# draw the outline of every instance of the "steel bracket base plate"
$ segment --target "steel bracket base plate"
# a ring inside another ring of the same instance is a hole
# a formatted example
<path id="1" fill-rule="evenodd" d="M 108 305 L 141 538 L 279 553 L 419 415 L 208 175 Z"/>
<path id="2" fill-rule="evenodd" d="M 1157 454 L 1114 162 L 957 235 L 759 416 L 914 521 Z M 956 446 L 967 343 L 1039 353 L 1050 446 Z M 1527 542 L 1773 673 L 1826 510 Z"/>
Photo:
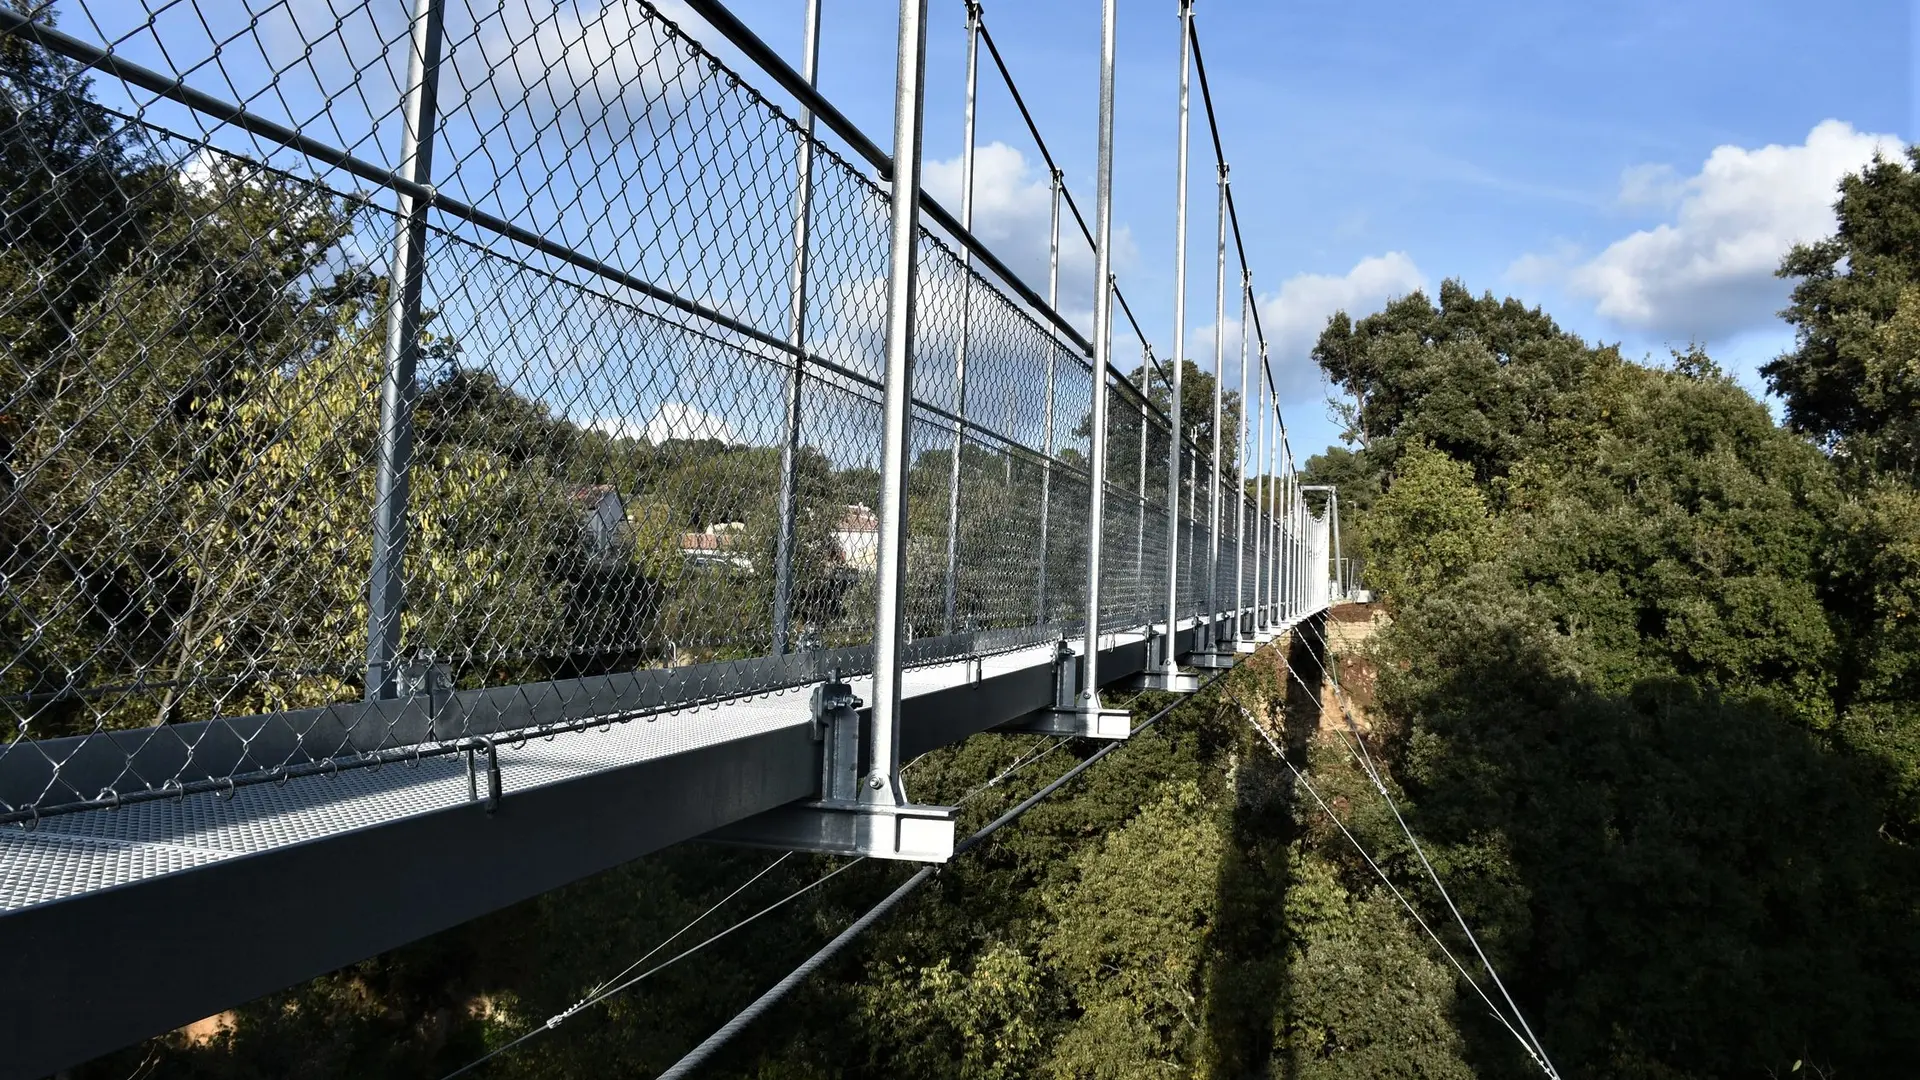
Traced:
<path id="1" fill-rule="evenodd" d="M 1182 664 L 1203 670 L 1224 670 L 1231 669 L 1237 661 L 1233 652 L 1196 652 L 1181 658 Z"/>
<path id="2" fill-rule="evenodd" d="M 1108 709 L 1055 708 L 1038 711 L 995 729 L 1004 732 L 1037 733 L 1111 740 L 1124 740 L 1131 734 L 1132 717 L 1129 711 Z"/>
<path id="3" fill-rule="evenodd" d="M 917 862 L 943 863 L 951 859 L 956 842 L 956 807 L 911 804 L 895 805 L 814 799 L 775 808 L 704 835 L 704 839 L 749 846 Z"/>
<path id="4" fill-rule="evenodd" d="M 1192 694 L 1198 691 L 1200 684 L 1200 676 L 1185 672 L 1168 673 L 1164 671 L 1148 671 L 1139 673 L 1119 683 L 1121 689 L 1142 690 Z"/>

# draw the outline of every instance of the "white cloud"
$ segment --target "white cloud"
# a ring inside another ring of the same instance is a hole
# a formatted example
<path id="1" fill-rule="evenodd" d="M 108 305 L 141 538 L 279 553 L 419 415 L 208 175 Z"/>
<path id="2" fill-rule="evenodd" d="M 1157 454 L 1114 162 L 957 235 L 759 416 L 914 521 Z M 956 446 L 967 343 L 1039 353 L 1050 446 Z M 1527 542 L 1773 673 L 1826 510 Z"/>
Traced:
<path id="1" fill-rule="evenodd" d="M 1640 208 L 1667 209 L 1677 204 L 1686 192 L 1686 185 L 1671 165 L 1662 163 L 1632 165 L 1622 171 L 1617 202 L 1624 208 Z"/>
<path id="2" fill-rule="evenodd" d="M 589 422 L 589 428 L 616 438 L 640 439 L 657 444 L 673 439 L 697 440 L 712 439 L 731 445 L 741 444 L 740 440 L 727 422 L 718 416 L 681 402 L 663 402 L 645 424 L 628 417 L 600 417 Z"/>
<path id="3" fill-rule="evenodd" d="M 1426 278 L 1408 254 L 1397 251 L 1364 258 L 1344 275 L 1301 274 L 1285 280 L 1277 293 L 1257 296 L 1260 324 L 1269 344 L 1269 359 L 1283 402 L 1319 396 L 1321 376 L 1309 353 L 1330 316 L 1344 310 L 1357 319 L 1382 307 L 1387 301 L 1427 287 Z M 1240 323 L 1235 305 L 1226 324 L 1226 375 L 1230 388 L 1238 389 Z M 1211 322 L 1190 332 L 1188 356 L 1207 370 L 1212 366 L 1214 331 Z M 1249 343 L 1249 356 L 1255 356 L 1256 344 Z"/>
<path id="4" fill-rule="evenodd" d="M 1039 295 L 1046 294 L 1049 266 L 1052 192 L 1048 177 L 1018 149 L 998 141 L 976 148 L 972 231 Z M 1061 211 L 1060 310 L 1084 332 L 1091 332 L 1094 257 L 1063 199 Z M 961 208 L 963 158 L 959 157 L 929 161 L 924 166 L 923 187 L 958 218 Z M 1113 272 L 1123 279 L 1138 262 L 1138 249 L 1127 227 L 1114 227 Z"/>
<path id="5" fill-rule="evenodd" d="M 617 103 L 632 103 L 631 116 L 663 99 L 678 99 L 710 75 L 703 60 L 690 59 L 682 41 L 669 39 L 664 27 L 641 8 L 620 0 L 586 0 L 574 5 L 558 5 L 536 16 L 537 6 L 511 5 L 477 19 L 472 50 L 456 50 L 453 58 L 463 84 L 492 96 L 501 107 L 515 110 L 523 102 L 537 113 L 559 113 L 593 123 Z M 666 19 L 703 38 L 707 25 L 677 0 L 659 0 L 656 6 Z"/>
<path id="6" fill-rule="evenodd" d="M 1830 235 L 1836 226 L 1832 210 L 1840 178 L 1867 165 L 1876 153 L 1895 154 L 1904 146 L 1896 136 L 1858 132 L 1848 123 L 1829 119 L 1814 127 L 1802 144 L 1749 149 L 1725 144 L 1713 150 L 1697 174 L 1681 179 L 1662 166 L 1639 166 L 1624 173 L 1620 195 L 1623 206 L 1671 206 L 1673 220 L 1627 235 L 1584 264 L 1562 256 L 1526 256 L 1509 273 L 1536 281 L 1559 279 L 1573 292 L 1593 300 L 1599 314 L 1622 328 L 1676 340 L 1714 341 L 1769 325 L 1791 287 L 1773 274 L 1791 246 Z"/>

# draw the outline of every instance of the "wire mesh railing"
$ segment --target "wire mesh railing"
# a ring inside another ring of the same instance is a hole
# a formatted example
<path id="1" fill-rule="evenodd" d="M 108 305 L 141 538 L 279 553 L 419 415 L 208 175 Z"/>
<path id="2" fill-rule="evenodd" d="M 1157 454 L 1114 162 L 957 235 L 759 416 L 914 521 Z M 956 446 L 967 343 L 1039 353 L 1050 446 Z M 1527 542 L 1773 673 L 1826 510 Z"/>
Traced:
<path id="1" fill-rule="evenodd" d="M 643 0 L 582 10 L 531 1 L 303 4 L 274 0 L 9 0 L 0 10 L 0 497 L 1 822 L 463 748 L 506 731 L 550 731 L 816 681 L 827 668 L 861 672 L 874 629 L 889 193 Z M 904 612 L 918 663 L 1055 639 L 1084 621 L 1092 376 L 1086 355 L 1012 283 L 983 275 L 933 228 L 920 243 Z M 1134 627 L 1165 617 L 1167 427 L 1134 386 L 1112 374 L 1102 625 Z M 1181 498 L 1182 618 L 1206 606 L 1206 492 L 1201 478 Z M 1234 596 L 1232 533 L 1220 547 L 1218 597 Z"/>

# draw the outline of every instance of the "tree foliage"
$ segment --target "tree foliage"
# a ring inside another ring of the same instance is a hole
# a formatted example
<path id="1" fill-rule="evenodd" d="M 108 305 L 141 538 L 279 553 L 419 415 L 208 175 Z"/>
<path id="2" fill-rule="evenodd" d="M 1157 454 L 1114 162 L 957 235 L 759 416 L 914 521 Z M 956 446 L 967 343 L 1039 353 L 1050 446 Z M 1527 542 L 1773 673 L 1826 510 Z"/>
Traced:
<path id="1" fill-rule="evenodd" d="M 1841 461 L 1859 470 L 1920 474 L 1920 148 L 1908 148 L 1905 160 L 1882 158 L 1842 181 L 1836 211 L 1839 226 L 1835 236 L 1795 247 L 1779 269 L 1781 276 L 1797 279 L 1789 306 L 1782 314 L 1796 328 L 1796 348 L 1762 368 L 1772 390 L 1784 400 L 1790 425 L 1814 437 Z"/>
<path id="2" fill-rule="evenodd" d="M 1920 151 L 1844 181 L 1838 235 L 1790 254 L 1796 348 L 1766 369 L 1788 409 L 1786 429 L 1698 349 L 1653 367 L 1567 333 L 1540 310 L 1447 283 L 1325 328 L 1313 356 L 1350 399 L 1348 441 L 1307 463 L 1306 479 L 1340 486 L 1348 540 L 1395 617 L 1368 657 L 1378 675 L 1365 742 L 1377 779 L 1324 731 L 1318 630 L 1296 633 L 1285 662 L 1263 652 L 951 868 L 712 1065 L 715 1077 L 1521 1077 L 1538 1069 L 1401 905 L 1402 895 L 1459 958 L 1473 955 L 1380 793 L 1391 793 L 1534 1029 L 1569 1078 L 1785 1076 L 1805 1063 L 1831 1075 L 1904 1075 L 1920 1049 L 1920 639 Z M 385 280 L 349 253 L 364 206 L 213 154 L 181 171 L 90 101 L 74 69 L 9 35 L 0 44 L 0 485 L 0 564 L 8 578 L 9 700 L 41 700 L 29 737 L 351 697 L 364 630 Z M 451 646 L 466 684 L 604 672 L 761 652 L 771 620 L 780 448 L 617 434 L 574 420 L 430 318 L 424 332 L 403 637 L 409 647 Z M 867 863 L 595 1009 L 547 1024 L 760 870 L 756 905 L 814 881 L 832 862 L 684 845 L 238 1008 L 206 1034 L 177 1033 L 79 1070 L 82 1075 L 433 1077 L 550 1025 L 488 1066 L 498 1077 L 656 1074 L 900 881 L 899 868 Z M 1031 463 L 939 438 L 910 463 L 908 607 L 916 632 L 944 630 L 950 482 L 960 476 L 956 621 L 1027 626 L 1032 582 L 1020 576 L 1039 518 Z M 870 585 L 838 561 L 833 534 L 848 504 L 878 502 L 875 470 L 804 447 L 796 459 L 797 622 L 835 643 L 870 622 Z M 991 733 L 924 756 L 907 777 L 920 799 L 964 804 L 962 829 L 985 823 L 1092 750 Z M 683 532 L 738 524 L 725 566 L 693 566 L 679 551 Z M 1187 434 L 1209 444 L 1213 378 L 1184 361 Z M 624 504 L 622 527 L 589 545 L 580 503 L 608 489 Z M 1282 742 L 1344 826 L 1331 825 L 1246 720 Z M 158 699 L 77 700 L 132 673 L 166 686 Z M 1073 551 L 1054 548 L 1053 612 L 1073 608 Z M 1239 401 L 1227 393 L 1223 457 L 1234 459 Z M 1069 498 L 1052 507 L 1061 536 L 1078 531 Z M 1119 409 L 1113 437 L 1131 446 L 1139 420 Z M 1164 408 L 1167 388 L 1134 373 Z"/>
<path id="3" fill-rule="evenodd" d="M 1809 376 L 1810 336 L 1770 371 L 1810 380 L 1787 394 L 1794 427 L 1823 437 L 1814 445 L 1795 437 L 1696 348 L 1659 369 L 1586 345 L 1512 302 L 1480 301 L 1450 282 L 1437 305 L 1417 294 L 1357 323 L 1335 318 L 1315 353 L 1355 399 L 1357 452 L 1339 468 L 1385 488 L 1365 511 L 1370 583 L 1386 590 L 1397 621 L 1379 641 L 1379 708 L 1387 760 L 1437 866 L 1566 1075 L 1677 1077 L 1789 1072 L 1796 1062 L 1872 1075 L 1896 1073 L 1915 1050 L 1911 958 L 1920 947 L 1911 850 L 1916 749 L 1911 657 L 1913 490 L 1871 401 L 1839 408 L 1826 397 L 1849 380 Z M 1840 274 L 1802 286 L 1796 310 L 1843 338 L 1869 320 L 1870 281 L 1835 287 Z M 1460 1009 L 1456 1026 L 1480 1075 L 1524 1074 L 1525 1057 L 1499 1056 L 1505 1036 Z M 1896 289 L 1874 334 L 1848 338 L 1866 366 L 1894 358 L 1901 317 Z M 1856 178 L 1848 232 L 1884 238 L 1905 218 L 1870 207 Z M 1788 258 L 1788 273 L 1813 273 L 1806 248 Z M 1873 396 L 1872 380 L 1853 380 L 1851 392 Z M 1842 260 L 1841 240 L 1813 247 Z M 1868 257 L 1853 272 L 1885 276 Z"/>

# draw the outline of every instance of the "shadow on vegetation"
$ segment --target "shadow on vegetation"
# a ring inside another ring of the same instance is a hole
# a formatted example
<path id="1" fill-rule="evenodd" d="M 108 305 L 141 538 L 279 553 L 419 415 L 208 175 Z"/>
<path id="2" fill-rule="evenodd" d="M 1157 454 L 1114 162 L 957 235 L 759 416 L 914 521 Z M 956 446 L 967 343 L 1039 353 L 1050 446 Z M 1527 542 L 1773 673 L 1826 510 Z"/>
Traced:
<path id="1" fill-rule="evenodd" d="M 1208 1073 L 1219 1080 L 1296 1075 L 1288 1056 L 1276 1054 L 1276 1035 L 1284 1036 L 1291 1003 L 1287 906 L 1291 872 L 1290 846 L 1297 838 L 1294 801 L 1306 796 L 1297 790 L 1291 771 L 1256 738 L 1246 742 L 1232 766 L 1229 842 L 1217 869 L 1218 921 L 1211 931 L 1207 977 Z M 1288 633 L 1283 651 L 1279 644 L 1242 661 L 1237 697 L 1276 738 L 1290 758 L 1301 762 L 1319 729 L 1324 683 L 1320 675 L 1327 660 L 1323 633 Z"/>
<path id="2" fill-rule="evenodd" d="M 1801 1061 L 1812 1075 L 1898 1075 L 1909 1069 L 1920 1044 L 1916 981 L 1920 958 L 1914 853 L 1879 836 L 1878 795 L 1862 770 L 1765 702 L 1724 697 L 1682 678 L 1648 679 L 1617 695 L 1594 691 L 1555 650 L 1552 637 L 1460 606 L 1440 605 L 1396 626 L 1395 649 L 1420 663 L 1383 673 L 1384 705 L 1392 729 L 1382 746 L 1412 803 L 1408 820 L 1565 1077 L 1787 1076 Z M 1475 999 L 1461 992 L 1454 1017 L 1479 1076 L 1532 1074 L 1507 1032 L 1490 1024 Z"/>

